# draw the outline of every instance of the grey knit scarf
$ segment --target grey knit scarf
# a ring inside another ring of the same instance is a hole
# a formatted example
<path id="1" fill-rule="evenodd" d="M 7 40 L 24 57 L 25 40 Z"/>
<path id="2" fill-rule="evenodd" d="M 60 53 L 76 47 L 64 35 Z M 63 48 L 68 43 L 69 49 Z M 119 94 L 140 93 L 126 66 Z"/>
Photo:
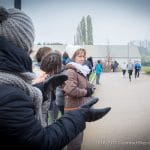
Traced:
<path id="1" fill-rule="evenodd" d="M 42 118 L 42 105 L 43 97 L 41 91 L 37 88 L 32 86 L 31 83 L 31 82 L 33 78 L 32 73 L 13 74 L 9 72 L 9 73 L 2 71 L 0 71 L 0 84 L 11 85 L 15 87 L 17 87 L 23 90 L 26 94 L 32 98 L 34 104 L 35 112 L 35 117 L 40 121 L 43 126 L 45 126 L 45 123 L 43 119 Z"/>

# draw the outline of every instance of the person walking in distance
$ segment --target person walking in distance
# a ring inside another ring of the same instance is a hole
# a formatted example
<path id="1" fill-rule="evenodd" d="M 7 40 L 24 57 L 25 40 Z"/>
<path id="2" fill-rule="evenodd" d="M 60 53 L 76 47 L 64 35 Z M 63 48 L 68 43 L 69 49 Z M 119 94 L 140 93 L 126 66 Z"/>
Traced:
<path id="1" fill-rule="evenodd" d="M 124 78 L 126 73 L 127 67 L 127 66 L 126 62 L 123 62 L 122 66 L 121 64 L 122 74 Z"/>
<path id="2" fill-rule="evenodd" d="M 135 78 L 138 78 L 140 73 L 141 67 L 141 65 L 137 60 L 134 66 L 135 72 Z"/>
<path id="3" fill-rule="evenodd" d="M 130 59 L 127 65 L 128 72 L 129 76 L 129 80 L 131 83 L 131 77 L 134 69 L 134 65 L 131 61 Z"/>

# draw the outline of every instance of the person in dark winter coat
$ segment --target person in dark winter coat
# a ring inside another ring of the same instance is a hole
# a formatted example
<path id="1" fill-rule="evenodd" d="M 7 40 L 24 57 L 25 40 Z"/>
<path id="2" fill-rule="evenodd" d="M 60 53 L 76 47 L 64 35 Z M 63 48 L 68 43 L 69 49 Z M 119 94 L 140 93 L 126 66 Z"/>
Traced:
<path id="1" fill-rule="evenodd" d="M 87 75 L 87 77 L 88 81 L 91 73 L 92 73 L 93 69 L 93 58 L 92 57 L 88 57 L 86 61 L 85 60 L 85 65 L 87 65 L 89 67 L 90 71 Z"/>
<path id="2" fill-rule="evenodd" d="M 71 61 L 67 52 L 65 51 L 62 56 L 62 61 L 63 65 L 65 65 Z"/>
<path id="3" fill-rule="evenodd" d="M 97 120 L 101 118 L 110 111 L 110 108 L 98 109 L 92 109 L 91 106 L 96 103 L 98 99 L 94 99 L 82 106 L 76 110 L 68 112 L 61 118 L 53 124 L 46 127 L 42 127 L 41 121 L 38 115 L 39 111 L 40 110 L 36 111 L 35 102 L 39 102 L 41 107 L 41 99 L 43 102 L 45 95 L 45 91 L 51 88 L 55 88 L 60 85 L 65 81 L 67 76 L 58 75 L 47 79 L 47 80 L 36 87 L 31 85 L 31 82 L 33 78 L 32 67 L 32 63 L 29 53 L 34 41 L 34 28 L 31 19 L 24 12 L 17 9 L 6 9 L 0 6 L 0 92 L 0 143 L 1 149 L 9 149 L 9 148 L 17 150 L 23 149 L 34 150 L 60 150 L 81 132 L 85 129 L 85 123 L 88 121 L 93 121 Z"/>

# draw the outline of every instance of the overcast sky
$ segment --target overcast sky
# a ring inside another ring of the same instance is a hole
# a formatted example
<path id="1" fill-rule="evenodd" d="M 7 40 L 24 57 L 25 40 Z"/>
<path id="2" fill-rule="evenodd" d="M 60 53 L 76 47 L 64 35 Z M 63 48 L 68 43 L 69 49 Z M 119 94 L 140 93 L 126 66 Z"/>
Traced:
<path id="1" fill-rule="evenodd" d="M 150 40 L 150 0 L 22 0 L 22 8 L 32 19 L 35 26 L 36 36 L 35 43 L 42 42 L 57 42 L 69 44 L 73 44 L 74 38 L 74 34 L 76 33 L 76 29 L 82 17 L 89 15 L 92 17 L 93 29 L 93 34 L 94 44 L 99 44 L 104 42 L 117 43 L 123 43 L 127 42 L 131 40 L 143 40 L 147 39 Z M 0 0 L 0 3 L 9 7 L 11 0 Z"/>

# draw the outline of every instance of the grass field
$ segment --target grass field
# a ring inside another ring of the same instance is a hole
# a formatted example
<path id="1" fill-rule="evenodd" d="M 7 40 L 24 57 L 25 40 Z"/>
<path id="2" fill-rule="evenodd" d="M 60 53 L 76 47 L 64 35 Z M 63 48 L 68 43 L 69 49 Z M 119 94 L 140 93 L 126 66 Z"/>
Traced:
<path id="1" fill-rule="evenodd" d="M 145 74 L 150 74 L 150 66 L 142 66 L 142 72 L 147 73 Z"/>

